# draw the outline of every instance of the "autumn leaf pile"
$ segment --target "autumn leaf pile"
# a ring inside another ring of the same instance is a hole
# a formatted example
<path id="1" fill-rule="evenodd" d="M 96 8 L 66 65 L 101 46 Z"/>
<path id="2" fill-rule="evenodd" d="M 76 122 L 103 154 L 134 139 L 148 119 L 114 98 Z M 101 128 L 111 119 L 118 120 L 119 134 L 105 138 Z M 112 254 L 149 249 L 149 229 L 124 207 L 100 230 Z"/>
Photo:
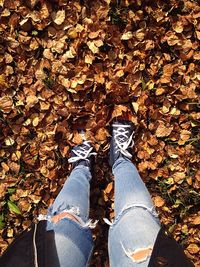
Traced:
<path id="1" fill-rule="evenodd" d="M 190 0 L 150 1 L 146 0 L 124 1 L 99 0 L 95 1 L 43 0 L 0 0 L 0 229 L 0 248 L 2 252 L 18 233 L 27 228 L 39 213 L 44 213 L 57 195 L 70 172 L 67 161 L 71 147 L 82 140 L 79 130 L 85 127 L 87 137 L 92 140 L 98 153 L 98 157 L 94 167 L 94 177 L 91 187 L 91 218 L 100 220 L 98 226 L 93 232 L 96 245 L 91 266 L 108 266 L 107 245 L 107 237 L 108 227 L 102 219 L 106 217 L 111 221 L 114 217 L 113 177 L 108 162 L 110 123 L 114 117 L 123 116 L 127 117 L 137 125 L 133 159 L 143 179 L 150 191 L 161 221 L 183 246 L 188 257 L 199 267 L 199 235 L 200 213 L 198 209 L 200 177 L 199 165 L 200 137 L 200 49 L 200 7 L 198 1 Z"/>

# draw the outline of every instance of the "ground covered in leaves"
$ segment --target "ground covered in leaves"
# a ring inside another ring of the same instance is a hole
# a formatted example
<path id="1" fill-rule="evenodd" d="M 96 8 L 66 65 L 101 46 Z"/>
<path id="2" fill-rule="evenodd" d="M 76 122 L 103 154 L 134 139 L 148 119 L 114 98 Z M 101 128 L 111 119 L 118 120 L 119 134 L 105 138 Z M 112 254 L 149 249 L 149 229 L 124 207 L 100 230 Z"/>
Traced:
<path id="1" fill-rule="evenodd" d="M 101 220 L 93 233 L 96 245 L 91 266 L 108 266 L 107 245 L 108 227 L 101 218 L 113 219 L 113 178 L 108 163 L 109 137 L 110 132 L 109 125 L 114 117 L 124 115 L 137 124 L 137 132 L 134 150 L 134 161 L 143 179 L 150 191 L 161 221 L 185 249 L 186 254 L 199 267 L 199 236 L 200 212 L 198 211 L 200 175 L 199 167 L 200 113 L 200 69 L 199 65 L 200 55 L 199 45 L 200 37 L 200 7 L 197 1 L 192 0 L 148 1 L 138 0 L 134 1 L 88 0 L 48 0 L 0 0 L 0 229 L 0 248 L 2 252 L 18 233 L 27 228 L 39 213 L 44 213 L 59 192 L 70 171 L 67 159 L 71 147 L 81 142 L 81 137 L 77 131 L 84 126 L 88 137 L 94 142 L 98 155 L 95 165 L 91 193 L 91 218 Z"/>

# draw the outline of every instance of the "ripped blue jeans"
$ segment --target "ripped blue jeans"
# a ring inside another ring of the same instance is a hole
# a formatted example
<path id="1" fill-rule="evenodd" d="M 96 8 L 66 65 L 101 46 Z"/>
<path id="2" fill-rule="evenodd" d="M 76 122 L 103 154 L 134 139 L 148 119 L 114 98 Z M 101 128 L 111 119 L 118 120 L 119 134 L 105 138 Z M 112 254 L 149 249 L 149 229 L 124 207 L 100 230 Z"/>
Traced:
<path id="1" fill-rule="evenodd" d="M 109 231 L 108 246 L 110 265 L 112 267 L 122 266 L 127 267 L 132 266 L 143 267 L 147 267 L 156 238 L 160 228 L 160 224 L 149 193 L 132 162 L 123 158 L 119 158 L 113 166 L 113 173 L 115 177 L 115 220 L 111 225 Z M 80 165 L 73 170 L 53 204 L 49 209 L 47 216 L 48 221 L 47 226 L 47 231 L 53 230 L 54 234 L 56 251 L 55 267 L 83 267 L 88 266 L 93 248 L 93 244 L 91 228 L 95 227 L 95 223 L 93 224 L 89 218 L 89 198 L 91 174 L 87 167 Z M 64 211 L 74 216 L 77 221 L 67 218 L 63 218 L 56 223 L 51 221 L 51 218 Z"/>
<path id="2" fill-rule="evenodd" d="M 147 267 L 149 262 L 152 250 L 158 233 L 160 229 L 160 223 L 156 213 L 149 193 L 145 185 L 140 177 L 136 168 L 130 161 L 122 158 L 119 158 L 113 166 L 113 173 L 115 177 L 115 219 L 109 230 L 108 246 L 110 265 L 112 267 L 124 266 L 125 267 Z"/>

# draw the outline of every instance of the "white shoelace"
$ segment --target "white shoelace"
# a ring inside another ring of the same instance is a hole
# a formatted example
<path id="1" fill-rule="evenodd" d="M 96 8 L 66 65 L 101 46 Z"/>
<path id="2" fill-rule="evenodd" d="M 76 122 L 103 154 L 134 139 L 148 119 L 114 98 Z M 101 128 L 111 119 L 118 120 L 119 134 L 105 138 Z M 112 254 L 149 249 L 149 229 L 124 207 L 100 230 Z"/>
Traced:
<path id="1" fill-rule="evenodd" d="M 132 154 L 127 151 L 128 148 L 133 146 L 134 145 L 134 141 L 132 140 L 134 132 L 134 130 L 132 133 L 129 138 L 129 135 L 128 137 L 129 132 L 130 131 L 126 129 L 132 127 L 129 125 L 118 124 L 114 124 L 113 127 L 114 138 L 116 144 L 118 148 L 118 152 L 119 151 L 125 156 L 129 158 L 132 158 Z M 118 129 L 114 129 L 116 126 L 117 128 Z M 126 139 L 126 141 L 123 140 Z"/>
<path id="2" fill-rule="evenodd" d="M 81 147 L 77 150 L 73 150 L 73 153 L 77 155 L 75 156 L 73 156 L 69 158 L 68 162 L 71 163 L 76 162 L 80 160 L 84 160 L 89 161 L 89 157 L 93 155 L 94 155 L 98 154 L 95 152 L 91 152 L 93 149 L 93 147 L 91 147 L 88 141 L 84 141 L 83 144 L 87 146 L 87 147 L 79 146 Z M 90 148 L 87 148 L 88 146 Z"/>

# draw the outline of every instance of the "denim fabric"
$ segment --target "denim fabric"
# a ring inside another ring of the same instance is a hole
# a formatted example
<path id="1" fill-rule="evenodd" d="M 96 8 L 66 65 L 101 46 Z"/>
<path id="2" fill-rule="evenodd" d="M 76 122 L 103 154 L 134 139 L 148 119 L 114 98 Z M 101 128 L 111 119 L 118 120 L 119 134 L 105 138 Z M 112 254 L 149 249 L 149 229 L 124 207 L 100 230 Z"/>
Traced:
<path id="1" fill-rule="evenodd" d="M 78 208 L 79 210 L 79 215 L 85 222 L 88 218 L 89 214 L 89 204 L 90 186 L 91 174 L 88 167 L 81 165 L 80 165 L 73 169 L 73 170 L 68 178 L 65 183 L 62 189 L 56 198 L 53 204 L 49 209 L 49 214 L 51 215 L 55 215 L 59 213 L 64 210 L 72 208 Z"/>
<path id="2" fill-rule="evenodd" d="M 93 247 L 93 243 L 91 229 L 87 226 L 81 225 L 77 222 L 71 220 L 67 218 L 63 218 L 58 223 L 54 223 L 49 220 L 47 223 L 47 231 L 53 230 L 54 232 L 55 245 L 57 252 L 54 256 L 56 258 L 51 260 L 56 263 L 54 267 L 83 267 L 87 266 L 90 257 L 92 253 Z M 48 214 L 47 214 L 49 218 L 63 211 L 67 211 L 72 209 L 76 209 L 76 214 L 86 223 L 88 219 L 89 211 L 89 204 L 90 184 L 91 174 L 88 167 L 82 166 L 77 166 L 71 173 L 71 174 L 66 181 L 62 189 L 55 200 L 53 204 L 49 209 Z M 48 246 L 52 246 L 49 243 Z"/>
<path id="3" fill-rule="evenodd" d="M 149 262 L 150 256 L 141 261 L 134 261 L 132 255 L 135 250 L 142 248 L 153 248 L 154 243 L 160 228 L 160 224 L 148 191 L 140 177 L 135 167 L 132 162 L 123 158 L 119 158 L 115 163 L 113 167 L 113 173 L 115 177 L 115 220 L 109 230 L 109 235 L 108 246 L 110 262 L 111 267 L 127 267 L 132 266 L 143 267 L 147 267 Z M 87 266 L 92 253 L 93 245 L 91 230 L 87 225 L 89 210 L 89 198 L 91 174 L 88 168 L 84 166 L 77 166 L 73 171 L 65 183 L 63 189 L 61 190 L 54 203 L 49 209 L 48 216 L 49 218 L 65 210 L 78 209 L 74 212 L 85 222 L 85 226 L 78 223 L 67 218 L 62 219 L 58 222 L 54 223 L 49 220 L 47 226 L 47 231 L 53 230 L 55 237 L 55 243 L 57 251 L 57 256 L 60 262 L 54 267 L 80 267 Z"/>
<path id="4" fill-rule="evenodd" d="M 110 262 L 110 267 L 116 267 L 120 266 L 129 267 L 147 267 L 150 259 L 150 255 L 139 260 L 134 260 L 133 253 L 140 249 L 149 248 L 153 248 L 157 235 L 160 229 L 160 224 L 149 193 L 139 175 L 137 170 L 131 161 L 121 158 L 119 158 L 113 166 L 113 173 L 115 177 L 115 220 L 109 230 L 108 246 Z"/>

